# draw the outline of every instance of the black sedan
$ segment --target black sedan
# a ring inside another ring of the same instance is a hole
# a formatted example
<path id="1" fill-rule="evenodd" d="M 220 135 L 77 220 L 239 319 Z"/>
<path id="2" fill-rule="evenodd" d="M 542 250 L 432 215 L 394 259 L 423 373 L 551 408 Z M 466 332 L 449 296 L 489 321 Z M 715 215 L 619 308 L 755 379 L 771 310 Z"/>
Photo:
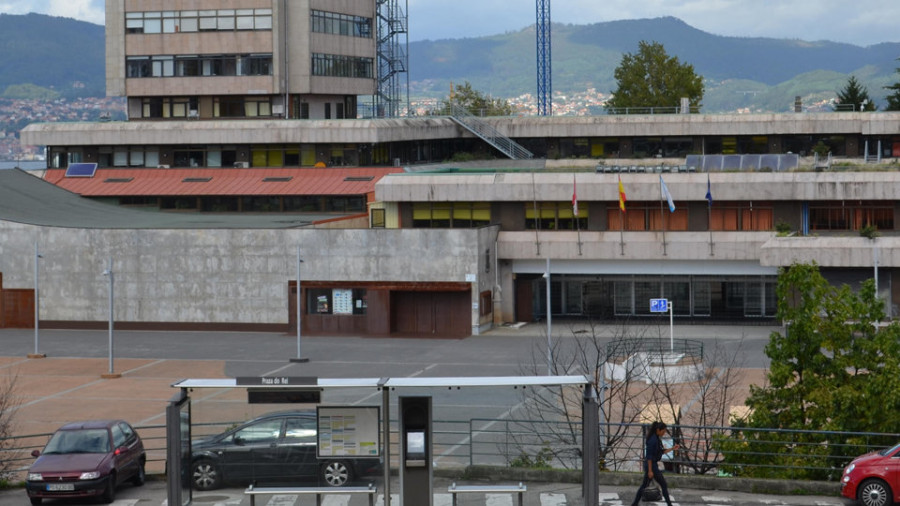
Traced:
<path id="1" fill-rule="evenodd" d="M 220 487 L 225 483 L 245 484 L 250 483 L 290 483 L 302 480 L 317 480 L 323 485 L 338 487 L 347 485 L 358 477 L 380 473 L 383 467 L 379 458 L 337 458 L 319 459 L 317 455 L 317 421 L 315 411 L 290 411 L 272 413 L 259 417 L 218 435 L 192 442 L 191 449 L 192 454 L 191 477 L 193 487 L 198 490 L 208 490 Z"/>

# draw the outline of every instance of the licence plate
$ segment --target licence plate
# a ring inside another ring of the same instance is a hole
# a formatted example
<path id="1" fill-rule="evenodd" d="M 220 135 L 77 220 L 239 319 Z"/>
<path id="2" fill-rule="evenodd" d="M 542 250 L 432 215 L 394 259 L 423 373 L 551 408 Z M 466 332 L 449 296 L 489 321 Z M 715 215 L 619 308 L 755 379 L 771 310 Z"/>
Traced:
<path id="1" fill-rule="evenodd" d="M 47 485 L 47 491 L 74 491 L 74 484 L 70 483 L 52 483 Z"/>

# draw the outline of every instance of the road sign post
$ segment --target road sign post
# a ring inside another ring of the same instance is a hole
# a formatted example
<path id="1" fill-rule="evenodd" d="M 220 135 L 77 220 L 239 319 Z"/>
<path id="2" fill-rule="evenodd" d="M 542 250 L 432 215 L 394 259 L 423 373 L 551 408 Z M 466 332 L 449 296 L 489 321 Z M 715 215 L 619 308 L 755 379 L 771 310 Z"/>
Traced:
<path id="1" fill-rule="evenodd" d="M 668 311 L 670 319 L 670 351 L 674 352 L 674 337 L 673 314 L 673 304 L 668 299 L 662 298 L 650 299 L 650 311 L 653 313 L 663 313 Z"/>

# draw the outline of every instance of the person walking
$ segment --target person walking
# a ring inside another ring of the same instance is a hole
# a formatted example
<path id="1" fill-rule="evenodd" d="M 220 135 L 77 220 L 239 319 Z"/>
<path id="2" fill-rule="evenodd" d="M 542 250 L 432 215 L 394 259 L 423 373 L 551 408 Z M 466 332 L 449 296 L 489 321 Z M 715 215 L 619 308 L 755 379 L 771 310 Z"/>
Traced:
<path id="1" fill-rule="evenodd" d="M 644 457 L 642 460 L 642 466 L 644 474 L 642 483 L 637 492 L 631 506 L 638 506 L 641 500 L 644 491 L 653 479 L 659 484 L 663 496 L 668 506 L 672 506 L 666 481 L 663 472 L 659 467 L 658 464 L 664 454 L 679 449 L 680 445 L 674 445 L 670 448 L 663 448 L 662 438 L 668 429 L 664 422 L 656 421 L 652 423 L 647 435 Z"/>

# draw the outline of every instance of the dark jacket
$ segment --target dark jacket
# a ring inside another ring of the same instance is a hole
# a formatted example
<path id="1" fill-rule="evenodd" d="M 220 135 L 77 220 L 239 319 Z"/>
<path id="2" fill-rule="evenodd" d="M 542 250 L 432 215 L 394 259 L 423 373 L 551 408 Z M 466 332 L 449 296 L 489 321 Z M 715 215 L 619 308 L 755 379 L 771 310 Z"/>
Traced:
<path id="1" fill-rule="evenodd" d="M 646 442 L 645 455 L 645 460 L 651 460 L 654 462 L 659 462 L 663 456 L 664 450 L 662 442 L 658 435 L 655 433 L 650 435 Z"/>

